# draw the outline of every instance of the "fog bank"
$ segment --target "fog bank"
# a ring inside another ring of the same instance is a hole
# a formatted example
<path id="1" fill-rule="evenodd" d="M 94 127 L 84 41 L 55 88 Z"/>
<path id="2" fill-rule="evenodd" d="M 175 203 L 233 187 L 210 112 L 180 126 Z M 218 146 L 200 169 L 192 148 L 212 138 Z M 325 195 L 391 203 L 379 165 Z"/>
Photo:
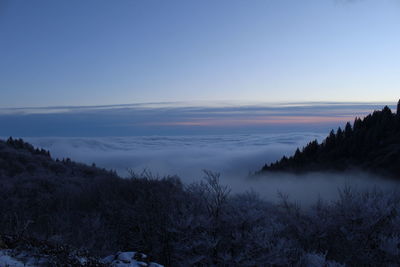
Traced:
<path id="1" fill-rule="evenodd" d="M 244 179 L 230 179 L 230 185 L 235 192 L 243 191 L 244 185 L 268 200 L 273 202 L 280 201 L 279 193 L 287 196 L 290 201 L 296 202 L 303 206 L 307 206 L 315 204 L 318 199 L 325 201 L 333 201 L 337 199 L 341 191 L 348 189 L 361 192 L 375 190 L 392 191 L 396 191 L 400 189 L 400 183 L 396 181 L 383 178 L 372 174 L 359 171 L 349 171 L 340 173 L 326 172 L 317 172 L 297 175 L 286 173 L 269 173 L 264 175 L 253 177 L 248 177 Z"/>
<path id="2" fill-rule="evenodd" d="M 75 161 L 82 162 L 89 164 L 94 163 L 100 167 L 116 170 L 121 176 L 127 176 L 129 168 L 139 173 L 146 169 L 157 175 L 178 175 L 186 182 L 192 182 L 201 179 L 203 169 L 219 172 L 224 176 L 245 176 L 250 172 L 258 171 L 264 164 L 278 159 L 284 154 L 289 155 L 299 146 L 303 146 L 311 139 L 321 139 L 323 135 L 315 133 L 288 133 L 284 134 L 244 135 L 213 135 L 191 136 L 152 136 L 128 137 L 80 138 L 66 138 L 60 137 L 50 138 L 46 137 L 38 138 L 23 138 L 35 146 L 44 148 L 51 151 L 51 155 L 55 158 L 64 158 L 68 157 Z"/>
<path id="3" fill-rule="evenodd" d="M 132 137 L 78 138 L 24 138 L 35 146 L 50 150 L 53 157 L 62 159 L 68 157 L 75 161 L 91 164 L 95 162 L 97 166 L 115 170 L 123 177 L 129 176 L 129 169 L 139 174 L 145 170 L 156 176 L 178 175 L 185 184 L 201 181 L 204 176 L 203 169 L 221 173 L 221 182 L 229 186 L 233 193 L 243 193 L 249 191 L 254 191 L 267 200 L 278 201 L 278 192 L 288 195 L 289 199 L 307 205 L 314 202 L 320 197 L 327 201 L 336 199 L 338 195 L 338 190 L 347 186 L 362 190 L 377 188 L 395 190 L 399 187 L 396 182 L 382 179 L 369 174 L 358 172 L 336 173 L 316 173 L 301 175 L 295 175 L 280 173 L 273 173 L 256 177 L 248 176 L 258 170 L 265 164 L 276 160 L 285 155 L 291 155 L 297 147 L 301 147 L 311 140 L 315 139 L 322 140 L 324 135 L 316 133 L 286 133 L 284 134 L 247 135 L 215 135 L 193 136 L 154 136 Z"/>

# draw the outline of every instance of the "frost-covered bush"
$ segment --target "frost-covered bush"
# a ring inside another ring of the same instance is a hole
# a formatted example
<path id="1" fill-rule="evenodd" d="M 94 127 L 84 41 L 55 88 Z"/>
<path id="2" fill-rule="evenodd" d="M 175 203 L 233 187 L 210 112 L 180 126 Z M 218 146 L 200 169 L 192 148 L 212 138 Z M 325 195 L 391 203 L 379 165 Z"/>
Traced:
<path id="1" fill-rule="evenodd" d="M 375 190 L 368 192 L 359 192 L 349 188 L 344 188 L 340 193 L 339 200 L 333 203 L 324 205 L 316 206 L 313 212 L 308 215 L 314 227 L 310 227 L 311 240 L 317 240 L 318 242 L 312 242 L 311 249 L 326 253 L 328 259 L 333 259 L 351 265 L 384 265 L 399 264 L 397 247 L 400 243 L 394 245 L 399 234 L 399 195 L 395 193 L 385 192 Z"/>
<path id="2" fill-rule="evenodd" d="M 346 187 L 340 190 L 338 201 L 326 203 L 319 199 L 312 208 L 302 208 L 282 193 L 280 204 L 268 203 L 252 192 L 239 195 L 230 193 L 229 188 L 219 183 L 219 175 L 206 170 L 204 182 L 184 186 L 177 177 L 154 177 L 149 172 L 127 178 L 120 178 L 115 173 L 65 160 L 52 160 L 47 152 L 38 151 L 18 141 L 9 146 L 0 140 L 0 233 L 16 236 L 26 236 L 88 250 L 95 255 L 104 256 L 120 251 L 139 251 L 148 255 L 152 261 L 168 266 L 381 266 L 400 266 L 400 221 L 399 210 L 400 194 L 375 190 L 363 192 Z"/>
<path id="3" fill-rule="evenodd" d="M 399 206 L 399 194 L 378 191 L 360 192 L 347 187 L 341 190 L 337 201 L 325 204 L 321 199 L 311 208 L 303 208 L 291 202 L 282 194 L 280 204 L 272 204 L 263 200 L 254 192 L 239 195 L 231 194 L 228 188 L 220 184 L 216 174 L 207 172 L 205 182 L 185 186 L 175 177 L 159 179 L 135 176 L 129 180 L 111 176 L 87 181 L 74 178 L 70 180 L 29 177 L 2 178 L 0 201 L 0 221 L 2 232 L 31 236 L 54 242 L 65 243 L 81 248 L 85 248 L 101 256 L 117 251 L 140 251 L 149 255 L 155 261 L 168 266 L 364 266 L 378 266 L 399 265 L 400 229 Z"/>
<path id="4" fill-rule="evenodd" d="M 345 266 L 334 261 L 330 261 L 326 259 L 326 255 L 313 253 L 305 253 L 303 256 L 299 265 L 310 267 L 322 267 L 320 266 L 329 267 L 341 267 Z"/>

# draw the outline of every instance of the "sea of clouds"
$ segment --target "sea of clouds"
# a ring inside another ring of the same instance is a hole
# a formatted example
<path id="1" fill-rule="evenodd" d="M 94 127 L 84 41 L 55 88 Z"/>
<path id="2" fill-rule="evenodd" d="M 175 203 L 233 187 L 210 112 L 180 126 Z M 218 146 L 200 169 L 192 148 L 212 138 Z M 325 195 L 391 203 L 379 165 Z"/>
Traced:
<path id="1" fill-rule="evenodd" d="M 203 169 L 221 173 L 221 183 L 228 185 L 233 192 L 240 193 L 252 190 L 271 200 L 276 200 L 278 190 L 289 195 L 292 199 L 308 203 L 318 198 L 331 199 L 338 195 L 338 189 L 347 186 L 362 188 L 375 186 L 393 189 L 397 187 L 395 183 L 376 178 L 364 173 L 354 173 L 337 174 L 327 173 L 309 174 L 301 176 L 274 173 L 264 177 L 252 178 L 248 175 L 261 169 L 264 164 L 278 160 L 284 155 L 292 155 L 297 147 L 302 147 L 314 139 L 321 141 L 332 130 L 357 117 L 363 117 L 374 110 L 378 110 L 387 104 L 393 109 L 395 103 L 318 103 L 237 104 L 225 103 L 203 105 L 183 103 L 155 103 L 124 105 L 84 107 L 64 107 L 0 109 L 0 136 L 22 137 L 36 146 L 49 150 L 54 158 L 71 158 L 72 160 L 115 170 L 123 177 L 129 176 L 129 169 L 139 174 L 145 170 L 155 176 L 178 175 L 185 184 L 201 181 L 204 176 Z"/>
<path id="2" fill-rule="evenodd" d="M 140 172 L 146 169 L 156 175 L 177 175 L 187 182 L 199 180 L 203 169 L 219 172 L 224 176 L 235 175 L 243 176 L 260 169 L 264 164 L 278 159 L 285 154 L 290 155 L 299 146 L 303 146 L 311 140 L 323 138 L 322 134 L 310 133 L 284 133 L 276 134 L 252 135 L 248 134 L 226 135 L 164 136 L 105 137 L 78 138 L 58 137 L 49 137 L 23 138 L 36 146 L 50 150 L 53 157 L 62 159 L 68 157 L 76 161 L 97 165 L 104 168 L 116 170 L 122 176 L 128 175 L 128 170 Z"/>
<path id="3" fill-rule="evenodd" d="M 316 139 L 321 141 L 325 135 L 317 133 L 285 133 L 281 134 L 249 135 L 215 135 L 193 136 L 148 136 L 126 137 L 72 138 L 58 138 L 38 137 L 25 139 L 36 146 L 50 150 L 53 157 L 62 159 L 68 157 L 76 161 L 83 162 L 89 164 L 95 163 L 97 166 L 115 170 L 123 177 L 129 177 L 129 170 L 139 173 L 146 171 L 160 177 L 171 175 L 178 175 L 185 184 L 202 181 L 204 177 L 203 169 L 221 173 L 221 183 L 229 186 L 233 193 L 255 192 L 264 198 L 273 201 L 278 201 L 278 192 L 289 195 L 290 199 L 307 205 L 313 203 L 320 197 L 325 200 L 334 200 L 338 195 L 338 190 L 348 186 L 361 190 L 377 188 L 390 189 L 397 188 L 397 183 L 381 179 L 369 174 L 357 172 L 347 173 L 316 173 L 300 175 L 274 173 L 256 177 L 251 175 L 265 164 L 276 160 L 285 155 L 291 155 L 296 148 L 304 146 L 308 141 Z"/>

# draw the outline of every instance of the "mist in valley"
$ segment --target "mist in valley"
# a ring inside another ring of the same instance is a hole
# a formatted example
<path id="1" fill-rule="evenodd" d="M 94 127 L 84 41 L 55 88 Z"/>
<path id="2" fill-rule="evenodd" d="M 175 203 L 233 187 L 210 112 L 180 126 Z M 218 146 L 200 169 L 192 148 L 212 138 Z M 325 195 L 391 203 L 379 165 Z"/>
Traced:
<path id="1" fill-rule="evenodd" d="M 251 192 L 257 193 L 263 199 L 273 202 L 280 202 L 283 194 L 290 200 L 304 206 L 310 206 L 320 199 L 327 201 L 337 200 L 340 191 L 346 188 L 362 191 L 369 191 L 377 189 L 395 191 L 399 186 L 398 182 L 358 170 L 336 173 L 330 172 L 307 173 L 298 175 L 286 173 L 268 173 L 260 175 L 254 175 L 264 164 L 276 161 L 284 155 L 291 155 L 297 147 L 305 146 L 310 140 L 316 139 L 320 141 L 324 138 L 324 134 L 318 133 L 284 133 L 282 134 L 248 135 L 216 135 L 194 136 L 163 136 L 129 137 L 79 138 L 53 138 L 45 137 L 25 139 L 34 145 L 50 150 L 53 158 L 71 158 L 72 160 L 89 164 L 95 163 L 99 167 L 114 170 L 122 177 L 129 177 L 133 172 L 139 175 L 143 173 L 155 178 L 161 178 L 167 176 L 178 176 L 184 184 L 198 183 L 205 179 L 204 169 L 220 174 L 220 183 L 228 186 L 232 194 Z"/>

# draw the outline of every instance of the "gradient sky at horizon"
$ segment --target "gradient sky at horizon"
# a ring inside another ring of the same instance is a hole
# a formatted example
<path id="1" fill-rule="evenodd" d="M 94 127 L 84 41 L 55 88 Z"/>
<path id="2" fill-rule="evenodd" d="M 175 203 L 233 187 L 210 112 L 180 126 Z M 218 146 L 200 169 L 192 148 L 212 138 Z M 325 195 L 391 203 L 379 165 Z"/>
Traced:
<path id="1" fill-rule="evenodd" d="M 353 122 L 355 117 L 363 117 L 372 112 L 383 108 L 384 103 L 303 103 L 295 105 L 258 105 L 236 106 L 185 106 L 177 107 L 173 105 L 127 105 L 80 107 L 32 108 L 0 109 L 0 137 L 95 137 L 138 136 L 206 135 L 257 134 L 308 132 L 328 134 L 331 129 L 343 128 L 346 122 Z M 386 103 L 395 112 L 396 102 Z"/>
<path id="2" fill-rule="evenodd" d="M 262 102 L 289 101 L 395 101 L 399 98 L 400 76 L 400 2 L 396 0 L 379 1 L 375 0 L 346 1 L 336 0 L 264 0 L 244 1 L 240 0 L 202 1 L 117 1 L 89 0 L 53 1 L 49 0 L 17 1 L 0 0 L 0 107 L 26 107 L 76 105 L 93 105 L 173 101 L 257 101 Z"/>

